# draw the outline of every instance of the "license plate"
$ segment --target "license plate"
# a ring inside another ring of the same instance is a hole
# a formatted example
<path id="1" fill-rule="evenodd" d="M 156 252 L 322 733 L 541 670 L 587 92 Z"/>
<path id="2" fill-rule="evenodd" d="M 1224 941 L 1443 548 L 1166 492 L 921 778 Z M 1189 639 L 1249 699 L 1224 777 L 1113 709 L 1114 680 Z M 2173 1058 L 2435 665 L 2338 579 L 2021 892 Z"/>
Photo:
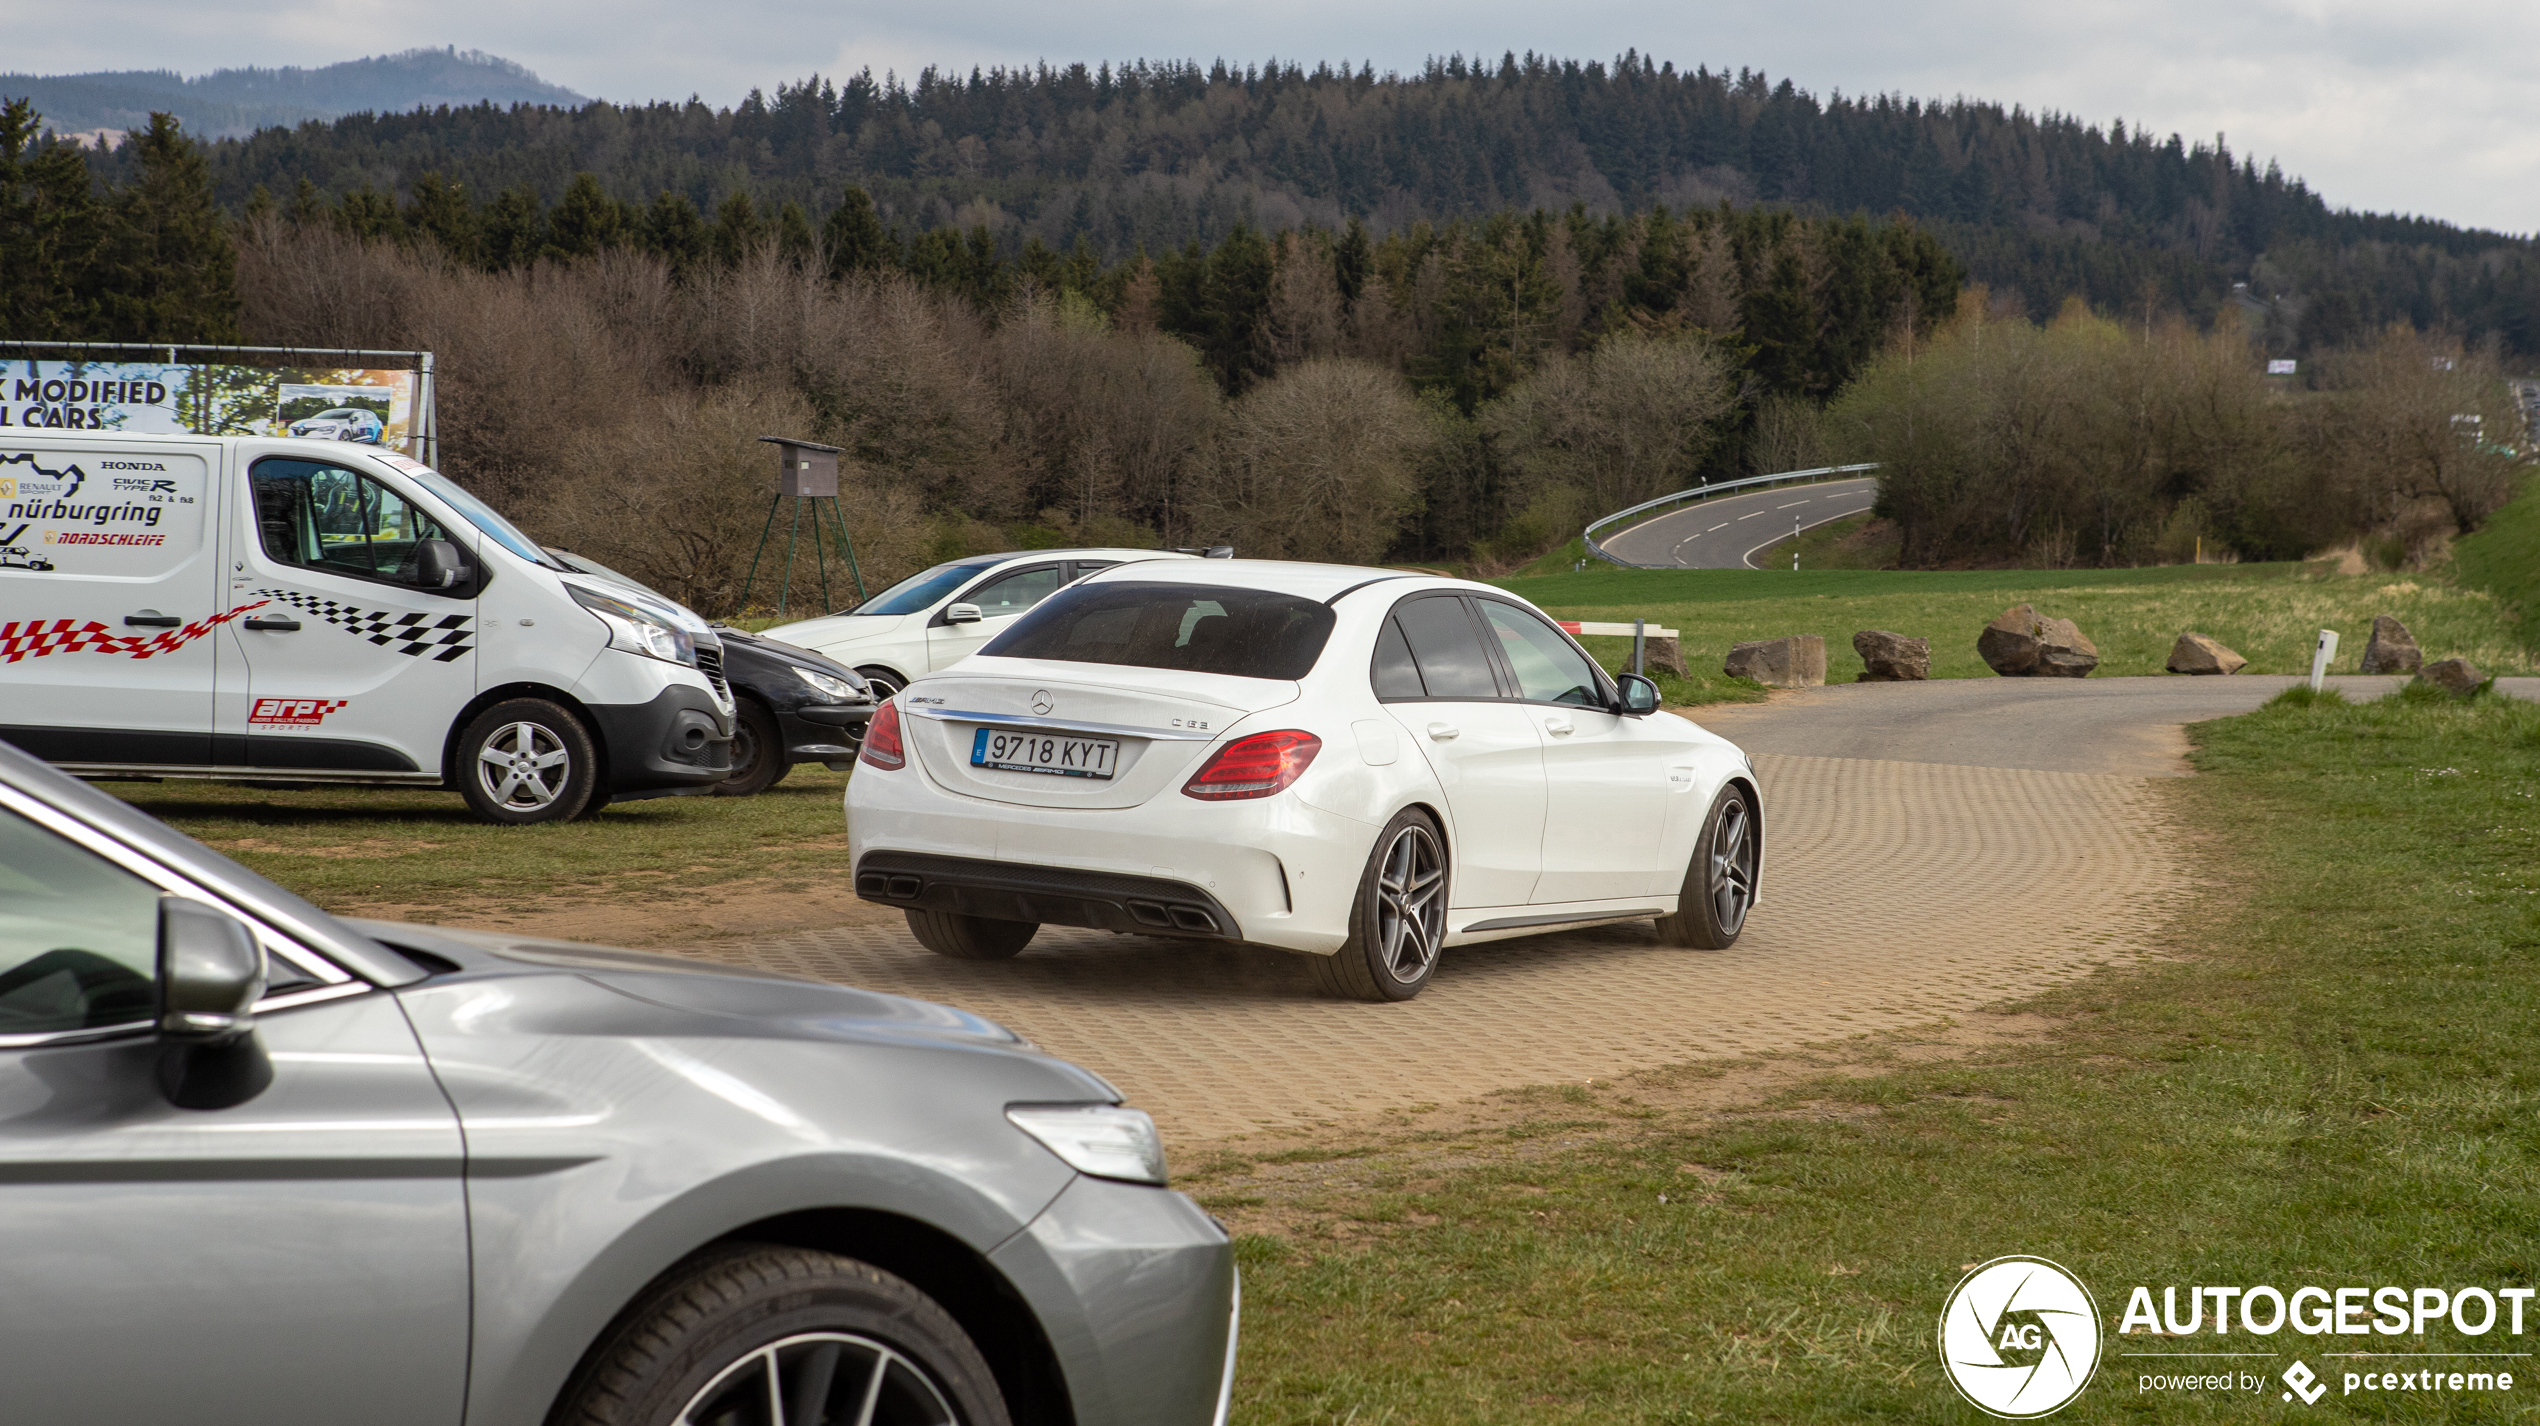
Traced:
<path id="1" fill-rule="evenodd" d="M 975 732 L 971 761 L 972 766 L 1008 771 L 1109 780 L 1116 770 L 1118 744 L 1116 740 L 1077 738 L 1046 734 L 1007 732 L 982 727 Z"/>

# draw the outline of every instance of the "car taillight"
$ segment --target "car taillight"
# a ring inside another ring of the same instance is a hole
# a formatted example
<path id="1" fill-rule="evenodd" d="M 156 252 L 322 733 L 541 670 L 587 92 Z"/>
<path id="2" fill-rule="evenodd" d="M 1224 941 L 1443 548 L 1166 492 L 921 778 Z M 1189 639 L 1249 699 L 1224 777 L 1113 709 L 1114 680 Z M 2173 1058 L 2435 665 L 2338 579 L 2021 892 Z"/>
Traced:
<path id="1" fill-rule="evenodd" d="M 1185 795 L 1208 801 L 1239 800 L 1273 795 L 1293 783 L 1310 765 L 1322 746 L 1320 738 L 1297 729 L 1251 734 L 1224 746 L 1182 788 Z"/>
<path id="2" fill-rule="evenodd" d="M 896 770 L 906 765 L 899 708 L 895 700 L 884 702 L 871 720 L 865 733 L 858 761 L 885 770 Z"/>

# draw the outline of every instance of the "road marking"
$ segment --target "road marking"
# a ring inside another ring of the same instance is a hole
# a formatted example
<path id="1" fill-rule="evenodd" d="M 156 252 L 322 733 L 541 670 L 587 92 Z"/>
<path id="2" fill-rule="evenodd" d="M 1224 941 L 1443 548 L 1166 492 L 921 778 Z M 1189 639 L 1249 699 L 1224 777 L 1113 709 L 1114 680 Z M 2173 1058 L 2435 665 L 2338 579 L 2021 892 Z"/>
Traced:
<path id="1" fill-rule="evenodd" d="M 1728 522 L 1723 523 L 1712 527 L 1703 533 L 1713 533 L 1719 530 L 1727 528 Z"/>
<path id="2" fill-rule="evenodd" d="M 1743 516 L 1738 517 L 1740 520 L 1754 518 L 1772 512 L 1759 510 Z"/>
<path id="3" fill-rule="evenodd" d="M 1776 507 L 1778 509 L 1785 509 L 1795 508 L 1799 505 L 1810 503 L 1810 501 L 1804 500 L 1799 502 L 1794 502 Z"/>

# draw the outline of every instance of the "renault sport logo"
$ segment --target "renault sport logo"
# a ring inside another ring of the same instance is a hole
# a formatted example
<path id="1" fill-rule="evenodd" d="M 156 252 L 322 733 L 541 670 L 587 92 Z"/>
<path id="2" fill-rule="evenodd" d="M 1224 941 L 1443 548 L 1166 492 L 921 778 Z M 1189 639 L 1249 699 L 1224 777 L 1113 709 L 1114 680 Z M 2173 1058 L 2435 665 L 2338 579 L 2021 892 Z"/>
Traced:
<path id="1" fill-rule="evenodd" d="M 2071 1402 L 2087 1386 L 2100 1357 L 2099 1318 L 2087 1288 L 2069 1271 L 2040 1257 L 2008 1256 L 1978 1265 L 1951 1293 L 1939 1322 L 1939 1351 L 1944 1372 L 1967 1402 L 1996 1417 L 2023 1419 L 2047 1416 Z"/>

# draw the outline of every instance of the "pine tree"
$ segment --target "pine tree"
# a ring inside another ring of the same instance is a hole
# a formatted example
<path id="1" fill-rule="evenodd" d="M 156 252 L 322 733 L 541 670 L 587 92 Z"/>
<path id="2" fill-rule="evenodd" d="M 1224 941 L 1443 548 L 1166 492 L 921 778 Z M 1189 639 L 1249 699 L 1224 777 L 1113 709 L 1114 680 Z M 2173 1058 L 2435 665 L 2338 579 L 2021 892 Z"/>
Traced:
<path id="1" fill-rule="evenodd" d="M 100 312 L 101 337 L 130 341 L 216 343 L 237 341 L 241 302 L 236 281 L 236 249 L 225 219 L 214 198 L 209 168 L 199 147 L 186 137 L 171 114 L 154 112 L 147 128 L 131 140 L 139 169 L 134 181 L 112 198 L 114 222 L 91 281 Z"/>
<path id="2" fill-rule="evenodd" d="M 695 204 L 684 195 L 662 190 L 647 211 L 641 225 L 639 242 L 645 249 L 662 257 L 668 264 L 674 277 L 683 277 L 707 259 L 712 249 L 712 236 Z"/>
<path id="3" fill-rule="evenodd" d="M 392 197 L 379 192 L 366 181 L 357 188 L 347 193 L 337 209 L 337 221 L 345 233 L 364 240 L 401 239 L 405 236 L 405 227 Z"/>
<path id="4" fill-rule="evenodd" d="M 544 255 L 567 260 L 590 256 L 622 244 L 625 237 L 625 219 L 619 204 L 605 193 L 595 175 L 586 171 L 578 173 L 549 216 Z"/>
<path id="5" fill-rule="evenodd" d="M 409 231 L 431 243 L 451 262 L 472 264 L 479 260 L 480 248 L 477 215 L 462 186 L 447 181 L 437 169 L 423 174 L 413 185 L 412 200 L 403 214 Z"/>
<path id="6" fill-rule="evenodd" d="M 781 209 L 776 227 L 778 250 L 785 259 L 797 267 L 808 266 L 814 255 L 817 244 L 813 231 L 803 210 L 798 203 L 788 200 Z"/>
<path id="7" fill-rule="evenodd" d="M 0 108 L 0 338 L 22 340 L 83 336 L 91 315 L 89 266 L 95 261 L 103 224 L 86 163 L 75 148 L 59 142 L 38 146 L 41 121 L 28 100 L 15 100 Z"/>
<path id="8" fill-rule="evenodd" d="M 900 266 L 901 259 L 898 241 L 882 225 L 869 194 L 860 186 L 850 185 L 845 188 L 839 206 L 831 212 L 822 230 L 830 258 L 832 276 L 841 278 L 852 273 Z"/>
<path id="9" fill-rule="evenodd" d="M 524 184 L 505 189 L 484 211 L 482 225 L 482 255 L 485 266 L 494 272 L 533 264 L 546 246 L 546 224 L 543 208 L 534 191 Z"/>
<path id="10" fill-rule="evenodd" d="M 769 238 L 767 224 L 760 218 L 748 192 L 737 189 L 719 205 L 712 235 L 712 251 L 717 262 L 726 267 L 736 266 Z"/>

